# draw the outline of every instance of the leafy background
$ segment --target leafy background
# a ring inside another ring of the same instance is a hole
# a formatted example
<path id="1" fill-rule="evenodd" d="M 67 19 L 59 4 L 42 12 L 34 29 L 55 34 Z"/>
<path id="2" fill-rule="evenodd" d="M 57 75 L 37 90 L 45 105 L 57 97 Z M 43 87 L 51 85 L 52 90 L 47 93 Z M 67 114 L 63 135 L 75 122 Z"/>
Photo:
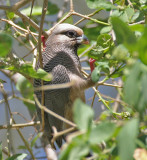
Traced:
<path id="1" fill-rule="evenodd" d="M 93 80 L 98 82 L 99 85 L 95 88 L 94 100 L 96 96 L 100 97 L 98 102 L 101 101 L 106 108 L 95 120 L 93 108 L 76 99 L 73 109 L 74 115 L 74 121 L 78 130 L 72 133 L 67 136 L 67 141 L 62 147 L 58 155 L 58 159 L 63 160 L 97 159 L 102 160 L 108 159 L 111 160 L 129 160 L 133 159 L 138 160 L 146 160 L 147 156 L 147 127 L 146 123 L 147 119 L 146 111 L 147 103 L 147 42 L 147 0 L 115 0 L 111 1 L 103 0 L 86 0 L 88 7 L 95 10 L 96 13 L 102 10 L 108 11 L 110 14 L 108 18 L 102 21 L 89 16 L 90 18 L 83 28 L 84 32 L 90 40 L 91 42 L 90 46 L 79 49 L 79 56 L 87 49 L 86 53 L 83 57 L 87 56 L 96 60 L 95 63 L 95 68 L 91 75 Z M 26 35 L 19 31 L 10 29 L 12 25 L 8 22 L 12 21 L 19 26 L 26 29 L 28 25 L 32 32 L 38 33 L 35 29 L 27 23 L 25 23 L 12 11 L 5 11 L 7 21 L 0 33 L 0 70 L 8 70 L 11 76 L 10 77 L 16 73 L 19 73 L 24 76 L 16 82 L 17 89 L 21 92 L 24 101 L 31 113 L 35 110 L 33 95 L 32 78 L 39 78 L 46 81 L 51 79 L 51 75 L 40 69 L 37 73 L 34 68 L 32 62 L 29 63 L 22 58 L 17 57 L 10 53 L 13 43 L 13 38 L 17 38 L 21 39 L 21 45 L 25 45 L 29 46 L 28 40 L 31 40 L 34 45 L 38 45 L 34 37 Z M 32 156 L 33 160 L 33 148 L 37 139 L 41 137 L 41 133 L 38 133 L 36 137 L 33 138 L 31 142 L 21 146 L 26 152 L 10 156 L 8 149 L 8 160 L 16 159 L 20 160 Z M 99 86 L 104 84 L 110 79 L 114 82 L 113 87 L 116 87 L 119 96 L 119 100 L 107 96 L 103 96 L 99 91 Z M 31 14 L 31 19 L 38 24 L 42 13 L 42 6 L 33 5 L 33 10 Z M 54 4 L 48 2 L 47 15 L 57 14 L 60 9 Z M 31 7 L 25 7 L 21 12 L 30 17 Z M 7 103 L 7 94 L 1 89 L 6 105 Z M 72 16 L 66 18 L 66 22 L 73 23 Z M 2 147 L 6 147 L 1 145 L 0 150 L 0 160 L 2 160 Z M 43 21 L 49 25 L 47 26 L 53 26 L 52 22 Z M 121 81 L 121 85 L 115 82 L 116 78 Z M 1 78 L 0 82 L 2 87 L 5 81 Z M 114 108 L 114 102 L 118 102 L 118 107 Z M 90 28 L 86 26 L 92 26 Z"/>

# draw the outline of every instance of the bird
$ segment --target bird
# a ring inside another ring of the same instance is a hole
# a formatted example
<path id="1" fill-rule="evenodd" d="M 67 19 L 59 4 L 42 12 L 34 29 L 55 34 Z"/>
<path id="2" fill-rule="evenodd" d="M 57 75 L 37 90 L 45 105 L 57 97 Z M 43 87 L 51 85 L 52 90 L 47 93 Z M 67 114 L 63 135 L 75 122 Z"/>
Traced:
<path id="1" fill-rule="evenodd" d="M 46 40 L 46 46 L 42 54 L 43 64 L 43 68 L 46 72 L 51 73 L 53 77 L 51 81 L 44 81 L 43 83 L 44 85 L 61 84 L 71 82 L 76 82 L 73 85 L 67 88 L 58 89 L 50 90 L 44 90 L 44 106 L 48 108 L 59 115 L 73 122 L 73 118 L 72 107 L 74 102 L 78 97 L 85 103 L 85 96 L 84 91 L 95 84 L 90 77 L 86 78 L 84 77 L 81 71 L 81 66 L 79 58 L 77 52 L 78 49 L 81 44 L 88 44 L 89 42 L 88 38 L 84 35 L 83 30 L 76 26 L 66 23 L 62 23 L 57 25 Z M 53 132 L 52 127 L 55 126 L 58 132 L 68 128 L 69 126 L 64 123 L 60 120 L 53 116 L 46 113 L 44 113 L 45 124 L 44 131 L 44 135 L 47 139 L 49 144 L 51 141 Z M 41 86 L 41 80 L 37 79 L 34 79 L 34 87 L 37 87 Z M 40 102 L 42 97 L 41 91 L 35 91 L 35 94 Z M 62 138 L 64 137 L 59 137 L 56 141 L 59 147 L 63 146 L 62 145 Z M 41 121 L 41 111 L 37 106 L 37 113 Z M 40 63 L 38 60 L 36 71 L 40 67 Z"/>

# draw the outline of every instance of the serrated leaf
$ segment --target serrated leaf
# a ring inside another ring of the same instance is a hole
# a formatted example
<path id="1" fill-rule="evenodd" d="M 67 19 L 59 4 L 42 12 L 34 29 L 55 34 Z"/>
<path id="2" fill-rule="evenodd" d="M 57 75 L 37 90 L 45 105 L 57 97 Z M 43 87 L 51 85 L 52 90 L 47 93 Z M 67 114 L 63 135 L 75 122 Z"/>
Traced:
<path id="1" fill-rule="evenodd" d="M 118 145 L 120 160 L 131 160 L 133 159 L 133 155 L 135 147 L 135 141 L 137 137 L 138 133 L 138 123 L 139 123 L 138 119 L 133 119 L 131 120 L 124 125 L 119 134 L 117 140 L 118 138 Z"/>
<path id="2" fill-rule="evenodd" d="M 0 57 L 5 57 L 10 51 L 12 47 L 12 39 L 8 34 L 4 33 L 0 33 Z"/>
<path id="3" fill-rule="evenodd" d="M 113 134 L 116 128 L 115 124 L 114 123 L 106 122 L 102 122 L 101 124 L 97 125 L 92 129 L 90 134 L 89 141 L 91 144 L 96 144 L 101 143 L 101 142 L 109 139 Z"/>
<path id="4" fill-rule="evenodd" d="M 91 110 L 90 106 L 87 105 L 82 102 L 81 100 L 77 99 L 74 104 L 73 112 L 74 114 L 74 120 L 80 130 L 88 130 L 91 125 L 94 114 L 92 108 Z"/>
<path id="5" fill-rule="evenodd" d="M 25 153 L 21 153 L 23 154 L 19 154 L 13 155 L 13 156 L 6 159 L 7 160 L 24 160 L 24 158 L 28 155 Z"/>

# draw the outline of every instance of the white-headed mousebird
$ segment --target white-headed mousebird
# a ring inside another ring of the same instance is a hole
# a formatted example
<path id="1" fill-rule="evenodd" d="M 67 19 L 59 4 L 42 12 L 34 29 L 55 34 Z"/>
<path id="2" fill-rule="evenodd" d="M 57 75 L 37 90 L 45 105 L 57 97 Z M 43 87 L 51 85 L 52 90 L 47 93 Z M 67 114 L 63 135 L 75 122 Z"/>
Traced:
<path id="1" fill-rule="evenodd" d="M 44 104 L 45 106 L 59 115 L 71 121 L 72 121 L 72 107 L 75 100 L 79 97 L 82 101 L 86 101 L 85 100 L 84 90 L 96 84 L 89 78 L 85 79 L 81 72 L 81 67 L 79 59 L 77 52 L 78 47 L 82 44 L 86 44 L 89 42 L 87 38 L 83 33 L 82 29 L 70 24 L 64 23 L 58 25 L 51 33 L 46 41 L 46 48 L 42 54 L 43 60 L 43 69 L 47 72 L 52 74 L 53 78 L 50 82 L 44 81 L 44 85 L 59 84 L 67 83 L 68 82 L 73 81 L 75 82 L 73 86 L 68 88 L 61 89 L 47 90 L 44 91 Z M 60 120 L 52 116 L 47 113 L 44 114 L 45 122 L 44 134 L 48 139 L 50 143 L 52 136 L 52 127 L 55 126 L 58 132 L 64 130 L 67 126 Z M 34 81 L 34 87 L 38 87 L 41 86 L 41 81 L 36 79 Z M 36 91 L 35 93 L 41 104 L 41 95 L 42 97 L 41 91 Z M 56 141 L 59 147 L 62 145 L 62 137 L 59 137 Z M 41 111 L 37 106 L 37 112 L 41 121 Z M 40 67 L 38 62 L 37 68 Z"/>

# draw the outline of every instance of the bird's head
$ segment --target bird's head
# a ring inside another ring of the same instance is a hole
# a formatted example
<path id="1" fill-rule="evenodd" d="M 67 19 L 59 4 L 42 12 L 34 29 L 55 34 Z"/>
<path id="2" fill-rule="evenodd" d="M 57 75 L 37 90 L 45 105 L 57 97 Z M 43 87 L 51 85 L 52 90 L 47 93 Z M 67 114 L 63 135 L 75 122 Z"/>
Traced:
<path id="1" fill-rule="evenodd" d="M 61 46 L 59 45 L 64 45 L 65 47 L 70 48 L 77 47 L 82 44 L 87 44 L 89 43 L 88 38 L 84 35 L 83 30 L 73 25 L 65 23 L 61 23 L 63 24 L 56 25 L 58 26 L 53 30 L 51 34 L 47 40 L 46 45 L 47 45 L 49 41 L 50 45 L 53 45 L 54 47 L 54 44 L 58 45 L 59 48 Z"/>

